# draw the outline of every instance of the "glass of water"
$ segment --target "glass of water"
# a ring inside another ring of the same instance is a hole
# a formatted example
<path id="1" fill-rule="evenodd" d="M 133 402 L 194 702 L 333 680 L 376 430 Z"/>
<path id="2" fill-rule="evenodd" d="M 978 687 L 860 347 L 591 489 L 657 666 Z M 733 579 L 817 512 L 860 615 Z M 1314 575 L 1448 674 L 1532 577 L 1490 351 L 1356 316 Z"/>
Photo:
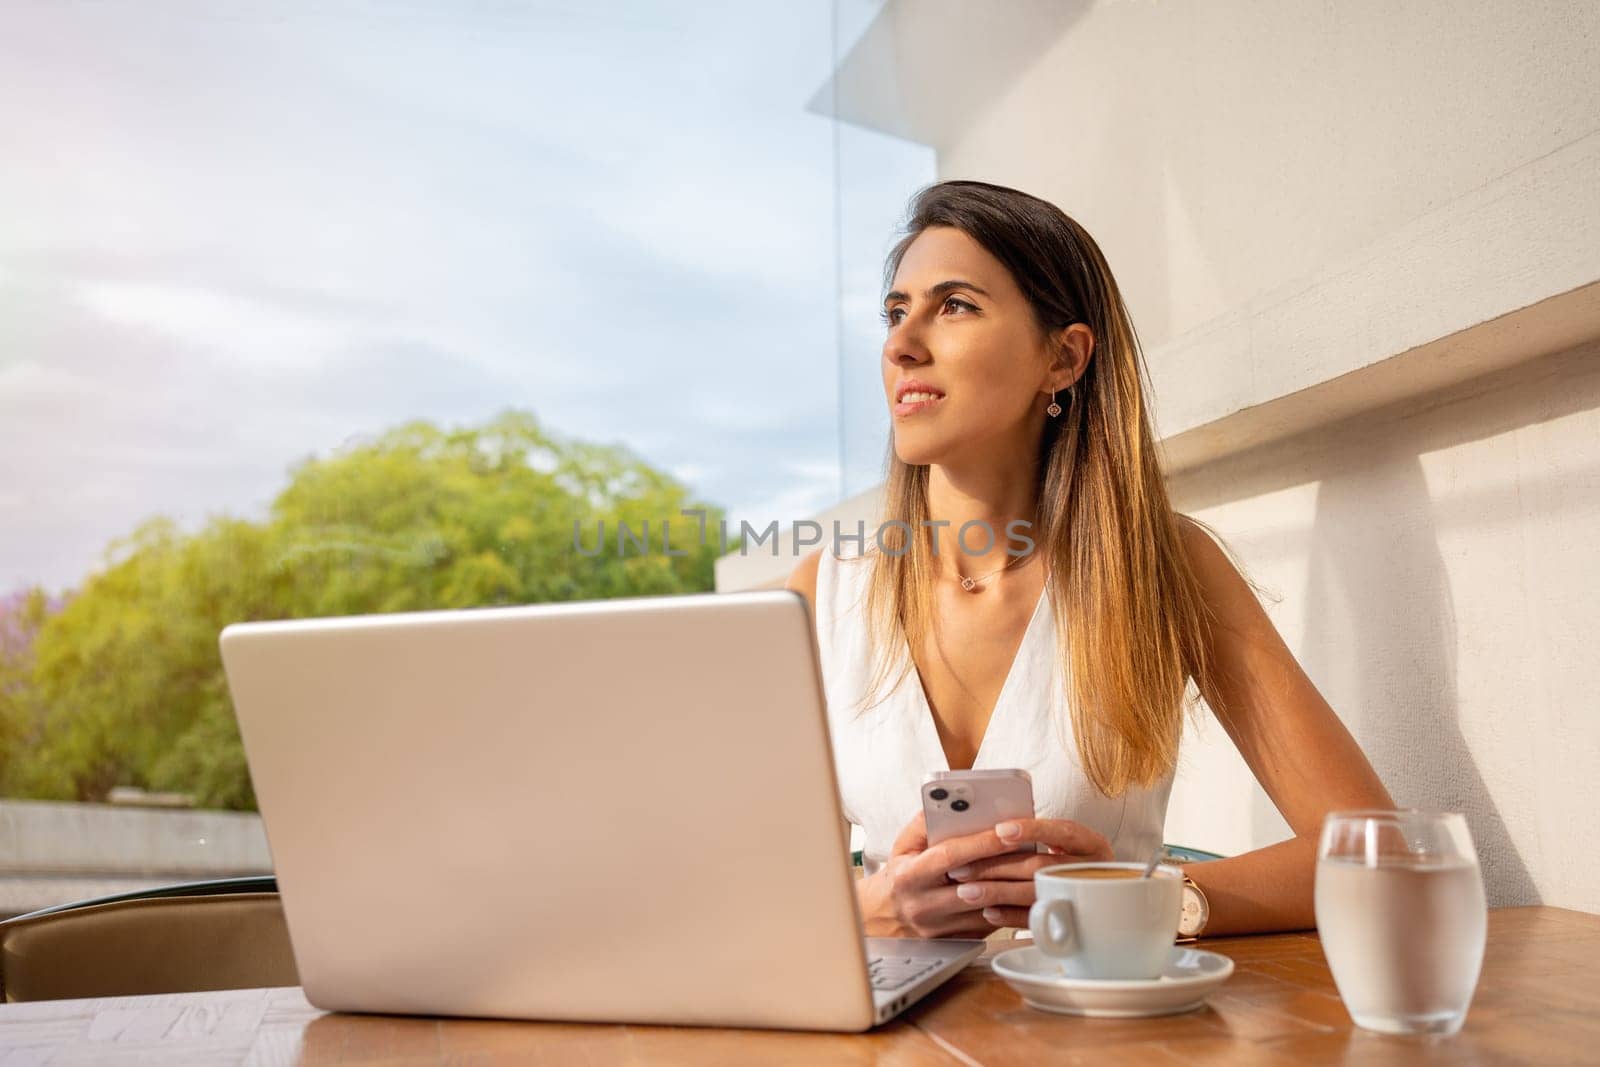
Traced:
<path id="1" fill-rule="evenodd" d="M 1357 1026 L 1391 1034 L 1453 1034 L 1461 1028 L 1477 982 L 1485 947 L 1487 917 L 1486 900 L 1474 845 L 1463 815 L 1406 809 L 1336 812 L 1327 815 L 1321 835 L 1315 884 L 1315 911 L 1322 947 L 1341 997 Z"/>

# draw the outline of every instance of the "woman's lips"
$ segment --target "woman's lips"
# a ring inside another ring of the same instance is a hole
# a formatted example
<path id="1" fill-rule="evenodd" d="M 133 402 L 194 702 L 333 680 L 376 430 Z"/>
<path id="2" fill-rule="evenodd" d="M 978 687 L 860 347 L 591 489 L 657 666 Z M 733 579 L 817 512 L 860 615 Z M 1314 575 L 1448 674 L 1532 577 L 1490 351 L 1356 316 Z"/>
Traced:
<path id="1" fill-rule="evenodd" d="M 895 417 L 903 417 L 929 411 L 933 409 L 944 400 L 944 396 L 927 393 L 908 393 L 907 398 L 893 405 L 892 410 Z"/>

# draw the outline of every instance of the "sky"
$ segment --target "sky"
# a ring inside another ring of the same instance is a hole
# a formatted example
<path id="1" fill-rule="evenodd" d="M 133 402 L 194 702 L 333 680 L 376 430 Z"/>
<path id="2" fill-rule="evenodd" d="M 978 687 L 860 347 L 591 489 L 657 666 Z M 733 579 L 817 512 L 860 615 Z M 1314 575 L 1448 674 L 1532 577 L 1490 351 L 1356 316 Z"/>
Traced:
<path id="1" fill-rule="evenodd" d="M 863 423 L 868 468 L 883 454 L 868 413 L 840 411 L 841 343 L 871 364 L 876 300 L 839 302 L 839 278 L 871 275 L 840 267 L 836 230 L 859 225 L 869 261 L 893 240 L 889 227 L 932 157 L 852 130 L 851 215 L 838 216 L 834 125 L 804 106 L 828 77 L 834 46 L 830 3 L 261 0 L 249 2 L 10 0 L 0 8 L 0 491 L 0 591 L 36 582 L 56 591 L 78 583 L 113 540 L 158 513 L 194 529 L 214 514 L 260 516 L 295 462 L 416 417 L 462 426 L 520 407 L 563 436 L 624 444 L 739 518 L 788 523 L 835 503 L 849 484 L 839 447 L 843 420 Z"/>

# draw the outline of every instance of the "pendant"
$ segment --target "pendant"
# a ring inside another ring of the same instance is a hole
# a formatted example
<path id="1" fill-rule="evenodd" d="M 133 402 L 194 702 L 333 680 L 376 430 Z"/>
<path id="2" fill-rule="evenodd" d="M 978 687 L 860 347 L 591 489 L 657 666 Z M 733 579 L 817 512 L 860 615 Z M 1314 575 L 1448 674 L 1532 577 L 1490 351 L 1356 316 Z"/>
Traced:
<path id="1" fill-rule="evenodd" d="M 974 578 L 968 577 L 961 577 L 961 584 L 964 589 L 970 592 L 976 588 L 977 582 Z"/>

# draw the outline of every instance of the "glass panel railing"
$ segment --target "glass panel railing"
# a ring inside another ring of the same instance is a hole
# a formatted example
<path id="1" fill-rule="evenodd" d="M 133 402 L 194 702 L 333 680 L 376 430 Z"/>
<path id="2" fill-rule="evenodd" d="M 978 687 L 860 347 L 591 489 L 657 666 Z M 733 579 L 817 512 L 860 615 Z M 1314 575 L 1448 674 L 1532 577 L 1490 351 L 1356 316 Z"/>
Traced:
<path id="1" fill-rule="evenodd" d="M 0 256 L 0 701 L 0 913 L 139 881 L 254 873 L 265 866 L 249 781 L 217 653 L 217 631 L 237 620 L 709 590 L 717 544 L 678 541 L 681 511 L 785 521 L 831 503 L 839 492 L 837 190 L 834 119 L 807 106 L 832 69 L 834 24 L 829 6 L 779 3 L 478 5 L 299 0 L 213 5 L 175 1 L 152 4 L 9 4 L 0 13 L 6 238 Z M 671 518 L 676 556 L 619 548 L 616 528 Z M 588 546 L 604 523 L 610 551 L 578 552 L 574 528 Z"/>

